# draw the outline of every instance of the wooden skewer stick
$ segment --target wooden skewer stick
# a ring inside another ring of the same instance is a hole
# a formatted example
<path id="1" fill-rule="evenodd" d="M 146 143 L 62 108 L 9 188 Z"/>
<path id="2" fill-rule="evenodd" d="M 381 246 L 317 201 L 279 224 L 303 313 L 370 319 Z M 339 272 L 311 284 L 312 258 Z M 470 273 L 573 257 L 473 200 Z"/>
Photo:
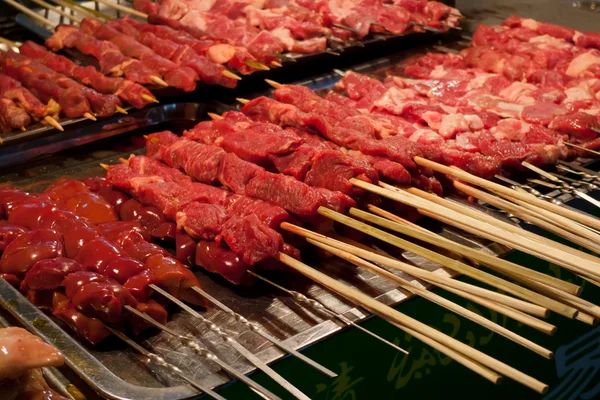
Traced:
<path id="1" fill-rule="evenodd" d="M 159 102 L 155 97 L 145 94 L 141 94 L 141 98 L 145 101 L 155 103 L 159 103 Z"/>
<path id="2" fill-rule="evenodd" d="M 567 142 L 563 142 L 564 144 L 569 146 L 572 147 L 589 152 L 591 154 L 593 154 L 597 156 L 600 156 L 600 152 L 581 146 L 571 143 Z"/>
<path id="3" fill-rule="evenodd" d="M 255 69 L 265 71 L 269 71 L 270 69 L 268 66 L 262 63 L 255 61 L 249 60 L 245 60 L 244 63 L 248 66 Z"/>
<path id="4" fill-rule="evenodd" d="M 586 238 L 594 244 L 600 243 L 600 236 L 592 229 L 578 223 L 572 221 L 567 218 L 549 212 L 529 203 L 524 202 L 518 199 L 505 195 L 503 197 L 517 204 L 523 208 L 531 212 L 535 216 L 536 216 L 570 231 L 571 232 Z M 566 245 L 559 243 L 559 247 L 574 254 L 587 258 L 594 261 L 597 257 L 578 250 Z M 550 240 L 538 235 L 535 235 L 537 239 L 546 240 Z M 524 189 L 518 189 L 519 192 Z"/>
<path id="5" fill-rule="evenodd" d="M 270 79 L 265 79 L 265 82 L 271 86 L 276 89 L 277 89 L 284 85 Z"/>
<path id="6" fill-rule="evenodd" d="M 521 193 L 505 186 L 481 178 L 455 167 L 448 167 L 438 163 L 419 157 L 415 157 L 415 162 L 420 165 L 441 173 L 452 176 L 473 184 L 498 193 L 507 195 L 535 205 L 539 207 L 600 230 L 600 220 L 589 216 L 539 199 L 534 196 L 527 193 Z"/>
<path id="7" fill-rule="evenodd" d="M 79 24 L 82 20 L 82 19 L 71 14 L 65 11 L 42 0 L 31 0 L 35 3 L 43 7 L 53 11 L 67 18 L 73 22 Z"/>
<path id="8" fill-rule="evenodd" d="M 208 116 L 213 120 L 220 120 L 225 119 L 220 115 L 215 113 L 209 112 L 208 111 Z"/>
<path id="9" fill-rule="evenodd" d="M 5 44 L 7 47 L 17 49 L 20 47 L 19 44 L 3 37 L 0 37 L 0 43 Z"/>
<path id="10" fill-rule="evenodd" d="M 100 3 L 121 11 L 146 19 L 148 18 L 148 15 L 133 8 L 110 2 L 106 0 L 94 0 Z"/>
<path id="11" fill-rule="evenodd" d="M 14 0 L 5 0 L 5 2 L 20 11 L 37 21 L 50 27 L 50 28 L 54 28 L 54 23 L 28 8 Z"/>
<path id="12" fill-rule="evenodd" d="M 351 254 L 315 240 L 307 239 L 308 242 L 329 252 L 357 266 L 368 270 L 376 274 L 398 283 L 401 288 L 426 299 L 460 315 L 492 331 L 501 335 L 546 358 L 551 359 L 553 356 L 553 352 L 540 346 L 521 336 L 487 319 L 476 313 L 454 303 L 441 296 L 412 284 L 392 273 L 387 271 L 380 267 Z"/>
<path id="13" fill-rule="evenodd" d="M 283 263 L 318 283 L 334 291 L 354 303 L 363 307 L 387 320 L 393 321 L 394 323 L 425 336 L 464 355 L 474 361 L 490 369 L 506 376 L 540 393 L 546 393 L 548 389 L 547 385 L 475 349 L 393 309 L 355 289 L 348 286 L 312 268 L 285 254 L 280 253 L 279 258 Z M 486 377 L 490 377 L 489 372 Z"/>
<path id="14" fill-rule="evenodd" d="M 250 100 L 242 98 L 236 98 L 236 101 L 240 102 L 241 104 L 245 104 L 244 105 L 249 103 L 250 101 Z"/>
<path id="15" fill-rule="evenodd" d="M 83 16 L 108 21 L 114 19 L 114 18 L 107 15 L 103 13 L 86 7 L 80 4 L 73 0 L 51 0 L 55 3 L 72 10 Z"/>
<path id="16" fill-rule="evenodd" d="M 536 284 L 541 286 L 535 287 L 539 292 L 553 297 L 564 303 L 576 308 L 583 310 L 586 314 L 597 314 L 598 310 L 597 306 L 591 303 L 585 301 L 577 297 L 545 285 L 541 285 L 537 282 L 532 281 L 528 284 L 534 288 Z M 434 215 L 423 210 L 423 215 L 429 216 L 435 218 L 444 223 L 451 225 L 453 222 L 439 215 Z M 481 236 L 484 232 L 464 226 L 461 228 L 470 233 Z M 583 321 L 584 320 L 579 318 L 580 312 L 575 318 Z"/>
<path id="17" fill-rule="evenodd" d="M 489 309 L 497 312 L 542 332 L 548 335 L 553 335 L 557 330 L 556 326 L 550 324 L 542 320 L 534 318 L 527 314 L 504 305 L 475 296 L 462 291 L 458 291 L 443 285 L 437 285 L 437 286 L 473 302 L 481 305 Z M 397 259 L 380 249 L 374 249 L 342 236 L 334 237 L 334 238 L 344 243 L 358 247 L 371 252 L 397 260 Z"/>
<path id="18" fill-rule="evenodd" d="M 415 188 L 409 188 L 405 193 L 409 195 L 415 195 L 418 199 L 444 207 L 442 212 L 434 210 L 427 210 L 433 218 L 440 216 L 455 221 L 454 215 L 469 216 L 465 218 L 459 218 L 457 223 L 468 226 L 474 230 L 479 231 L 481 236 L 505 245 L 524 251 L 537 257 L 560 265 L 576 273 L 592 277 L 600 276 L 600 259 L 592 259 L 587 255 L 578 255 L 571 250 L 565 251 L 558 242 L 552 241 L 522 229 L 513 226 L 497 219 L 489 220 L 490 216 L 471 209 L 467 207 Z M 474 219 L 477 223 L 473 223 Z"/>
<path id="19" fill-rule="evenodd" d="M 117 105 L 116 107 L 116 111 L 122 114 L 128 115 L 127 114 L 129 113 L 126 110 L 121 107 Z"/>
<path id="20" fill-rule="evenodd" d="M 500 209 L 506 210 L 517 217 L 534 224 L 544 229 L 554 233 L 597 253 L 600 254 L 600 246 L 596 243 L 600 243 L 600 236 L 576 223 L 572 225 L 556 224 L 556 220 L 543 214 L 535 213 L 526 208 L 477 189 L 471 186 L 455 181 L 454 186 L 461 191 Z M 587 239 L 582 235 L 591 236 L 598 236 L 598 242 Z M 516 227 L 512 227 L 516 230 L 522 233 L 523 229 Z M 572 232 L 574 230 L 580 232 L 582 236 Z"/>
<path id="21" fill-rule="evenodd" d="M 372 212 L 380 216 L 402 225 L 380 223 L 380 220 L 370 219 L 369 221 L 422 241 L 427 242 L 455 253 L 479 263 L 483 264 L 496 271 L 504 275 L 520 282 L 525 282 L 534 281 L 574 295 L 579 295 L 582 291 L 581 287 L 559 279 L 513 263 L 500 258 L 447 239 L 444 237 L 403 219 L 394 214 L 372 205 L 367 205 L 368 209 Z"/>
<path id="22" fill-rule="evenodd" d="M 97 121 L 96 117 L 90 113 L 88 112 L 87 112 L 83 114 L 83 117 L 90 120 L 95 121 Z"/>
<path id="23" fill-rule="evenodd" d="M 331 210 L 325 208 L 319 209 L 319 213 L 329 218 L 358 230 L 395 246 L 411 252 L 435 262 L 449 269 L 468 276 L 482 282 L 544 308 L 552 309 L 557 312 L 569 318 L 573 318 L 577 314 L 577 310 L 571 307 L 567 307 L 562 304 L 486 272 L 467 265 L 457 260 L 447 257 L 376 228 Z M 376 221 L 382 224 L 387 223 L 384 219 L 354 208 L 350 210 L 351 215 L 367 220 Z"/>
<path id="24" fill-rule="evenodd" d="M 503 280 L 495 276 L 462 263 L 458 263 L 456 267 L 447 267 L 460 273 L 471 277 L 496 288 L 528 301 L 546 308 L 568 318 L 574 318 L 578 312 L 575 308 L 566 306 L 559 302 L 517 285 Z M 428 236 L 424 234 L 420 234 L 411 228 L 357 209 L 351 208 L 350 214 L 363 220 L 397 231 L 401 233 L 408 232 L 409 236 L 416 237 L 422 237 L 428 242 L 434 244 L 438 244 Z M 397 242 L 407 242 L 397 236 L 389 235 L 394 239 L 387 243 L 394 244 Z M 441 247 L 453 252 L 452 244 L 443 243 Z M 414 245 L 409 248 L 402 246 L 402 248 L 429 259 L 429 257 L 411 250 Z"/>
<path id="25" fill-rule="evenodd" d="M 44 119 L 44 121 L 56 129 L 60 131 L 64 131 L 64 129 L 53 117 L 49 116 L 45 116 Z"/>
<path id="26" fill-rule="evenodd" d="M 166 87 L 170 86 L 164 80 L 159 77 L 155 76 L 151 76 L 150 79 L 155 83 L 158 85 L 165 87 Z"/>
<path id="27" fill-rule="evenodd" d="M 279 62 L 275 61 L 271 61 L 271 65 L 274 67 L 282 67 L 283 65 Z"/>
<path id="28" fill-rule="evenodd" d="M 454 222 L 483 232 L 481 236 L 505 245 L 524 251 L 537 257 L 566 267 L 578 272 L 582 271 L 594 275 L 600 274 L 600 264 L 580 257 L 576 257 L 557 248 L 548 246 L 530 239 L 525 236 L 517 236 L 495 225 L 482 222 L 473 210 L 468 210 L 468 214 L 460 213 L 452 210 L 453 203 L 445 199 L 411 188 L 409 192 L 394 188 L 382 188 L 357 179 L 350 179 L 354 185 L 416 208 L 421 212 L 425 211 L 434 216 L 434 218 L 441 217 Z M 440 203 L 448 205 L 443 207 Z M 419 192 L 419 196 L 413 194 Z"/>
<path id="29" fill-rule="evenodd" d="M 383 266 L 397 270 L 423 280 L 434 285 L 441 283 L 461 291 L 473 294 L 473 295 L 497 302 L 524 312 L 543 317 L 547 316 L 548 310 L 542 307 L 526 302 L 495 292 L 439 275 L 391 258 L 357 247 L 342 242 L 289 223 L 281 223 L 281 228 L 304 237 L 319 241 L 327 244 Z"/>
<path id="30" fill-rule="evenodd" d="M 224 70 L 220 73 L 225 77 L 231 79 L 237 80 L 241 80 L 242 78 L 234 73 L 228 70 Z"/>

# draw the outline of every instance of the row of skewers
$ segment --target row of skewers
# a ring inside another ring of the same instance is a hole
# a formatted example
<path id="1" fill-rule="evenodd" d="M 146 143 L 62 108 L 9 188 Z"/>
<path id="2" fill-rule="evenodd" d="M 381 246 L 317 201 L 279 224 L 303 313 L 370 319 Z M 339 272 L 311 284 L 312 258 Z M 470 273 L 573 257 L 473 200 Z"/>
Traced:
<path id="1" fill-rule="evenodd" d="M 3 91 L 0 127 L 4 133 L 17 129 L 23 130 L 35 121 L 62 129 L 56 120 L 61 114 L 69 118 L 83 118 L 93 119 L 112 115 L 116 112 L 124 113 L 127 105 L 139 108 L 157 101 L 153 94 L 144 85 L 170 86 L 187 91 L 195 90 L 197 81 L 233 88 L 240 77 L 230 70 L 245 74 L 280 66 L 282 48 L 270 46 L 265 40 L 281 45 L 282 39 L 265 39 L 271 32 L 263 28 L 250 45 L 240 42 L 226 25 L 222 25 L 221 35 L 215 36 L 188 24 L 160 15 L 150 15 L 148 24 L 126 17 L 122 19 L 99 21 L 99 14 L 82 6 L 69 5 L 71 10 L 87 18 L 82 18 L 44 2 L 43 6 L 70 19 L 71 23 L 80 25 L 79 29 L 72 25 L 58 25 L 55 33 L 46 43 L 54 52 L 68 47 L 95 58 L 100 68 L 80 66 L 67 58 L 47 51 L 33 42 L 26 42 L 19 55 L 11 51 L 3 55 L 6 60 L 2 73 L 11 79 L 2 87 L 11 88 L 20 82 L 26 94 Z M 443 20 L 454 16 L 448 27 L 455 27 L 458 13 L 443 4 L 432 2 L 412 6 L 400 4 L 389 6 L 374 2 L 373 7 L 386 7 L 391 16 L 410 14 L 425 24 L 412 25 L 418 30 L 420 25 L 435 30 L 433 26 L 444 25 Z M 278 13 L 286 11 L 302 18 L 317 12 L 296 4 L 276 8 Z M 44 24 L 54 27 L 50 21 L 12 0 L 7 2 Z M 295 20 L 287 14 L 287 23 L 303 24 L 304 28 L 311 30 L 308 22 Z M 17 44 L 3 39 L 4 44 L 17 51 Z M 128 10 L 125 6 L 105 2 L 112 7 Z M 384 26 L 373 21 L 367 27 Z M 6 63 L 18 66 L 13 69 L 6 69 Z M 354 28 L 346 27 L 345 32 L 356 32 Z"/>
<path id="2" fill-rule="evenodd" d="M 168 131 L 147 136 L 147 156 L 132 157 L 117 166 L 108 167 L 107 180 L 89 180 L 86 186 L 71 181 L 60 183 L 47 191 L 47 197 L 57 190 L 57 201 L 64 202 L 70 212 L 94 212 L 80 215 L 99 224 L 116 223 L 114 217 L 142 222 L 112 246 L 136 259 L 148 260 L 166 259 L 161 249 L 139 239 L 141 225 L 150 237 L 175 239 L 178 260 L 198 265 L 235 283 L 247 283 L 262 268 L 275 268 L 278 260 L 354 302 L 400 325 L 403 329 L 494 382 L 503 374 L 541 392 L 546 391 L 546 385 L 439 333 L 298 262 L 299 252 L 290 245 L 290 233 L 307 238 L 308 242 L 395 282 L 409 291 L 427 298 L 483 325 L 545 357 L 551 357 L 552 352 L 438 296 L 414 286 L 371 262 L 404 272 L 505 314 L 545 333 L 552 333 L 557 328 L 539 319 L 550 311 L 591 324 L 600 315 L 596 306 L 578 298 L 578 286 L 527 269 L 443 239 L 373 204 L 383 197 L 417 208 L 420 212 L 484 237 L 522 250 L 558 264 L 594 282 L 599 280 L 596 258 L 484 216 L 442 198 L 415 188 L 403 191 L 379 181 L 378 170 L 358 149 L 346 151 L 299 125 L 285 129 L 270 123 L 248 101 L 241 113 L 231 112 L 195 127 L 179 138 Z M 418 166 L 457 177 L 504 195 L 510 202 L 464 184 L 454 183 L 456 188 L 565 236 L 589 244 L 598 239 L 595 233 L 579 224 L 598 228 L 600 224 L 592 217 L 544 202 L 454 168 L 449 168 L 410 153 L 403 158 L 415 165 L 401 164 L 410 175 Z M 323 216 L 430 259 L 454 271 L 466 274 L 509 294 L 503 295 L 427 272 L 381 254 L 332 238 Z M 138 295 L 151 289 L 193 303 L 199 286 L 192 277 L 178 267 L 163 269 L 169 276 L 184 275 L 174 292 L 158 274 L 146 272 L 136 263 L 137 268 L 97 268 L 118 282 L 101 280 L 114 289 L 120 280 L 139 304 Z M 436 253 L 349 217 L 347 213 L 357 218 L 433 244 L 479 262 L 519 284 L 515 284 Z M 124 317 L 125 311 L 110 320 L 83 299 L 84 292 L 63 304 L 100 321 L 96 326 L 102 327 Z M 109 247 L 97 251 L 98 239 L 90 247 L 91 258 L 76 255 L 74 261 L 93 269 L 99 264 L 98 257 L 111 254 Z M 288 382 L 266 371 L 299 398 L 305 398 Z M 103 204 L 99 197 L 110 203 L 94 210 L 89 206 L 91 197 Z M 8 221 L 17 224 L 19 215 L 35 215 L 29 211 L 9 214 Z M 133 312 L 133 305 L 114 302 L 115 307 Z M 86 199 L 68 200 L 78 192 L 87 192 Z M 35 292 L 23 287 L 32 300 L 37 302 Z M 99 330 L 101 339 L 107 331 L 113 334 L 114 327 Z M 297 164 L 299 154 L 305 154 L 306 164 Z M 277 169 L 286 163 L 299 169 Z M 65 236 L 74 224 L 72 219 L 63 232 Z M 158 221 L 140 216 L 162 215 Z M 300 115 L 288 107 L 286 115 Z M 313 126 L 319 126 L 318 119 L 312 115 Z M 370 159 L 383 163 L 385 156 Z M 184 308 L 198 318 L 200 313 Z M 112 232 L 129 232 L 121 227 Z M 86 271 L 76 271 L 83 274 L 98 276 Z M 269 106 L 277 115 L 285 115 Z M 153 326 L 165 326 L 163 320 Z M 357 204 L 371 212 L 359 210 Z M 295 90 L 290 86 L 277 89 Z"/>
<path id="3" fill-rule="evenodd" d="M 369 34 L 388 33 L 401 35 L 428 30 L 439 32 L 458 27 L 462 16 L 457 9 L 435 1 L 408 1 L 356 0 L 343 2 L 294 0 L 257 2 L 224 0 L 190 2 L 178 0 L 166 0 L 155 2 L 148 0 L 135 0 L 132 4 L 137 11 L 134 15 L 151 20 L 170 20 L 212 36 L 246 48 L 259 60 L 288 52 L 308 54 L 325 51 L 328 41 L 332 44 L 366 38 Z"/>

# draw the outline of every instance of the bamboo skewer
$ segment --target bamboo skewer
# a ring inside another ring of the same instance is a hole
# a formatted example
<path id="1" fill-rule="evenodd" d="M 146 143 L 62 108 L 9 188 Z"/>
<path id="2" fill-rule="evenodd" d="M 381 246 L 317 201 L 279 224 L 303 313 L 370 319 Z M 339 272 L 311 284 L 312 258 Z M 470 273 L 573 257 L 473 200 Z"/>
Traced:
<path id="1" fill-rule="evenodd" d="M 45 8 L 53 11 L 67 18 L 73 22 L 79 24 L 82 20 L 82 19 L 62 10 L 58 7 L 52 5 L 42 0 L 31 0 L 35 3 Z"/>
<path id="2" fill-rule="evenodd" d="M 149 102 L 155 103 L 159 103 L 159 102 L 155 97 L 145 94 L 141 94 L 141 98 L 146 101 Z"/>
<path id="3" fill-rule="evenodd" d="M 116 111 L 122 114 L 128 115 L 127 114 L 129 113 L 126 110 L 119 106 L 116 106 Z"/>
<path id="4" fill-rule="evenodd" d="M 156 84 L 160 86 L 166 87 L 170 86 L 164 80 L 159 77 L 155 76 L 151 76 L 150 79 Z"/>
<path id="5" fill-rule="evenodd" d="M 318 283 L 334 291 L 349 300 L 386 319 L 391 321 L 405 329 L 427 336 L 434 341 L 438 342 L 482 365 L 486 368 L 508 377 L 540 393 L 545 393 L 548 389 L 547 385 L 471 347 L 403 314 L 392 308 L 310 267 L 287 255 L 280 253 L 279 258 L 284 264 L 308 277 Z M 492 378 L 488 370 L 484 377 Z M 441 351 L 440 347 L 434 347 Z"/>
<path id="6" fill-rule="evenodd" d="M 234 73 L 228 70 L 224 70 L 220 73 L 225 77 L 231 79 L 237 80 L 241 80 L 242 78 Z"/>
<path id="7" fill-rule="evenodd" d="M 388 233 L 334 211 L 323 208 L 319 210 L 320 214 L 391 244 L 397 247 L 401 248 L 428 259 L 457 272 L 471 277 L 479 281 L 503 291 L 519 297 L 531 303 L 539 305 L 541 302 L 546 304 L 540 308 L 548 308 L 572 319 L 578 311 L 529 290 L 490 274 L 467 265 L 463 263 L 412 243 L 401 238 Z M 369 218 L 369 214 L 356 209 L 351 209 L 350 214 L 362 219 Z"/>
<path id="8" fill-rule="evenodd" d="M 56 129 L 60 131 L 64 131 L 64 129 L 53 117 L 49 116 L 45 116 L 44 119 L 44 121 Z"/>
<path id="9" fill-rule="evenodd" d="M 596 244 L 600 242 L 600 236 L 576 223 L 572 225 L 563 224 L 557 225 L 555 219 L 547 216 L 543 213 L 535 213 L 529 209 L 482 191 L 457 181 L 453 185 L 461 191 L 500 209 L 505 210 L 522 219 L 565 238 L 588 249 L 600 254 L 600 245 Z M 598 236 L 598 242 L 595 242 L 573 232 L 573 230 L 580 231 L 587 236 Z M 524 229 L 516 227 L 512 227 L 521 234 Z"/>
<path id="10" fill-rule="evenodd" d="M 106 0 L 94 0 L 100 3 L 121 11 L 140 17 L 146 19 L 148 18 L 148 15 L 133 8 L 124 6 L 120 4 L 110 2 Z"/>
<path id="11" fill-rule="evenodd" d="M 575 148 L 585 151 L 586 151 L 597 156 L 600 156 L 600 152 L 596 151 L 592 149 L 588 149 L 588 148 L 571 143 L 567 142 L 563 142 L 564 144 L 569 146 Z"/>
<path id="12" fill-rule="evenodd" d="M 83 117 L 90 120 L 95 121 L 97 121 L 96 117 L 90 113 L 88 112 L 87 112 L 83 114 Z"/>
<path id="13" fill-rule="evenodd" d="M 600 220 L 553 204 L 539 199 L 532 195 L 518 192 L 513 189 L 504 186 L 473 175 L 456 167 L 448 167 L 438 163 L 419 157 L 415 157 L 415 162 L 421 166 L 430 168 L 435 171 L 458 178 L 473 184 L 501 194 L 505 194 L 535 205 L 539 207 L 592 227 L 596 229 L 600 229 Z"/>
<path id="14" fill-rule="evenodd" d="M 73 0 L 52 0 L 53 2 L 62 6 L 70 9 L 76 12 L 85 17 L 104 20 L 106 21 L 114 19 L 107 15 L 98 11 L 88 8 L 80 4 Z"/>
<path id="15" fill-rule="evenodd" d="M 6 3 L 17 9 L 33 19 L 43 24 L 54 28 L 54 24 L 49 20 L 45 18 L 21 4 L 14 0 L 5 0 Z"/>
<path id="16" fill-rule="evenodd" d="M 454 303 L 434 293 L 422 288 L 418 287 L 382 268 L 353 255 L 315 240 L 309 239 L 307 241 L 357 266 L 368 270 L 376 274 L 398 283 L 401 288 L 426 299 L 441 306 L 515 342 L 532 351 L 548 359 L 553 358 L 553 352 L 540 346 L 525 338 L 487 319 L 476 313 Z"/>
<path id="17" fill-rule="evenodd" d="M 0 37 L 0 43 L 5 44 L 6 46 L 10 48 L 17 49 L 20 47 L 18 43 L 15 42 L 10 40 L 3 37 Z"/>
<path id="18" fill-rule="evenodd" d="M 569 307 L 557 301 L 512 283 L 503 280 L 495 276 L 462 263 L 457 263 L 454 267 L 448 266 L 449 268 L 501 290 L 528 301 L 546 308 L 568 318 L 574 318 L 578 311 L 572 307 Z M 408 232 L 410 236 L 417 237 L 424 237 L 426 241 L 436 245 L 438 243 L 425 235 L 415 234 L 411 228 L 400 225 L 399 224 L 357 209 L 351 209 L 350 214 L 356 217 L 376 224 L 389 229 L 396 230 L 401 233 Z M 397 242 L 405 242 L 403 239 L 390 235 L 393 239 L 387 243 L 394 244 Z M 453 252 L 452 244 L 440 246 Z M 416 254 L 418 253 L 412 250 L 412 247 L 405 247 L 403 244 L 401 247 Z M 455 261 L 449 258 L 447 260 Z M 421 255 L 427 258 L 427 256 Z"/>
<path id="19" fill-rule="evenodd" d="M 582 271 L 593 276 L 600 274 L 600 264 L 580 257 L 576 257 L 559 249 L 532 240 L 524 236 L 516 237 L 504 229 L 481 221 L 471 216 L 475 211 L 467 210 L 470 215 L 459 213 L 450 208 L 455 204 L 445 199 L 416 190 L 421 196 L 414 195 L 414 187 L 410 192 L 399 190 L 388 185 L 390 189 L 380 187 L 353 178 L 351 182 L 357 186 L 416 208 L 422 213 L 424 211 L 434 218 L 443 218 L 447 221 L 452 221 L 451 225 L 456 224 L 469 227 L 482 232 L 481 236 L 505 245 L 524 251 L 537 257 L 557 264 L 578 272 Z M 440 204 L 447 204 L 447 207 Z"/>
<path id="20" fill-rule="evenodd" d="M 479 263 L 483 264 L 492 269 L 520 282 L 524 281 L 527 282 L 531 281 L 546 285 L 573 295 L 579 295 L 581 292 L 581 287 L 559 279 L 519 265 L 489 254 L 483 251 L 473 249 L 469 247 L 448 239 L 409 222 L 387 211 L 381 209 L 375 206 L 369 205 L 368 209 L 372 212 L 380 216 L 403 225 L 385 223 L 378 219 L 370 218 L 369 221 L 387 228 L 448 250 Z"/>
<path id="21" fill-rule="evenodd" d="M 305 303 L 326 314 L 331 318 L 336 318 L 346 325 L 355 327 L 356 328 L 387 345 L 405 354 L 409 354 L 409 352 L 392 343 L 378 335 L 370 331 L 341 314 L 331 310 L 322 303 L 312 298 L 310 298 L 297 291 L 290 290 L 250 270 L 246 271 L 253 276 L 287 293 L 293 297 L 293 299 L 301 303 Z"/>
<path id="22" fill-rule="evenodd" d="M 403 272 L 435 285 L 441 283 L 456 289 L 462 292 L 467 292 L 479 297 L 498 302 L 504 305 L 529 313 L 543 317 L 547 316 L 548 310 L 542 307 L 492 291 L 451 279 L 388 257 L 377 254 L 371 251 L 365 250 L 342 242 L 285 222 L 281 224 L 282 229 L 287 230 L 298 235 L 325 243 L 337 248 L 378 264 Z"/>
<path id="23" fill-rule="evenodd" d="M 529 253 L 547 261 L 553 262 L 577 273 L 592 277 L 596 277 L 600 272 L 598 269 L 600 260 L 587 254 L 567 246 L 506 223 L 483 213 L 471 210 L 467 207 L 424 192 L 417 189 L 412 188 L 407 191 L 421 198 L 444 206 L 448 209 L 459 213 L 470 214 L 477 213 L 477 218 L 488 221 L 484 230 L 481 226 L 470 226 L 471 229 L 479 231 L 481 236 Z M 503 235 L 498 236 L 489 234 L 489 227 L 506 231 Z M 537 247 L 544 247 L 544 252 L 538 250 L 535 245 L 531 245 L 531 243 L 537 243 Z M 515 235 L 519 235 L 522 240 L 509 239 Z M 565 253 L 560 258 L 553 255 L 551 253 Z M 439 215 L 430 213 L 429 216 L 437 219 Z M 580 259 L 578 263 L 572 262 L 572 258 Z M 521 245 L 527 240 L 528 247 Z M 479 225 L 484 225 L 481 221 Z"/>

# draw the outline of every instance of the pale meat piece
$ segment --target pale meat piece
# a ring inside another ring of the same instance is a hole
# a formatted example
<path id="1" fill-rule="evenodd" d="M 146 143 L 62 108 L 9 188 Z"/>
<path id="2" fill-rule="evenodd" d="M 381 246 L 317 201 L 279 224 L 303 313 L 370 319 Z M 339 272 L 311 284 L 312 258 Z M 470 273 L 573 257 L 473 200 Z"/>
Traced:
<path id="1" fill-rule="evenodd" d="M 38 337 L 21 328 L 14 327 L 0 329 L 0 379 L 16 379 L 30 369 L 36 368 L 62 365 L 64 361 L 62 354 L 56 349 L 43 341 Z"/>

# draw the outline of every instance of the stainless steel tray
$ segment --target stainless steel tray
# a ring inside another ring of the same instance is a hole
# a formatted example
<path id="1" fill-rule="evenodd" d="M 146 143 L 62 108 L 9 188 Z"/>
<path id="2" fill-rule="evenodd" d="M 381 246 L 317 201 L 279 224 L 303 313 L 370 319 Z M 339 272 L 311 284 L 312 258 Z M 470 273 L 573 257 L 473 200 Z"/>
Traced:
<path id="1" fill-rule="evenodd" d="M 35 308 L 4 282 L 0 282 L 0 302 L 9 305 L 9 311 L 30 329 L 37 332 L 64 352 L 69 366 L 88 384 L 102 396 L 117 399 L 175 399 L 193 396 L 195 391 L 160 369 L 147 369 L 139 360 L 134 352 L 115 339 L 94 348 L 83 343 Z M 117 163 L 119 158 L 133 152 L 142 152 L 143 136 L 148 130 L 171 129 L 176 131 L 186 128 L 203 119 L 207 111 L 223 112 L 223 106 L 186 103 L 159 107 L 150 110 L 150 115 L 130 116 L 128 124 L 116 127 L 122 135 L 114 136 L 18 167 L 0 173 L 0 181 L 25 190 L 38 191 L 53 180 L 63 176 L 81 178 L 104 174 L 98 163 Z M 208 292 L 276 337 L 296 348 L 303 348 L 342 329 L 336 322 L 265 285 L 258 284 L 252 288 L 234 287 L 218 277 L 198 270 L 197 275 Z M 390 305 L 400 302 L 408 298 L 407 294 L 388 281 L 334 258 L 325 258 L 305 250 L 302 257 L 310 265 Z M 227 383 L 230 379 L 167 335 L 157 333 L 139 341 L 202 383 L 214 387 Z M 173 312 L 168 325 L 176 331 L 196 336 L 222 359 L 243 372 L 251 372 L 253 367 L 204 326 L 183 313 Z M 287 271 L 268 274 L 272 279 L 288 288 L 302 292 L 322 302 L 335 311 L 356 321 L 369 317 L 366 312 L 356 308 L 301 276 Z M 262 361 L 271 362 L 285 356 L 280 350 L 235 321 L 232 317 L 214 308 L 210 308 L 203 314 L 223 330 L 255 353 Z M 497 254 L 502 254 L 506 249 L 493 243 L 483 242 L 436 224 L 440 233 L 453 240 Z M 448 275 L 440 266 L 413 254 L 379 246 L 395 256 L 403 258 L 423 268 Z M 86 131 L 87 137 L 110 136 L 111 129 L 94 129 L 101 124 L 91 124 Z M 334 370 L 336 365 L 326 365 Z M 364 244 L 373 243 L 365 239 Z"/>

